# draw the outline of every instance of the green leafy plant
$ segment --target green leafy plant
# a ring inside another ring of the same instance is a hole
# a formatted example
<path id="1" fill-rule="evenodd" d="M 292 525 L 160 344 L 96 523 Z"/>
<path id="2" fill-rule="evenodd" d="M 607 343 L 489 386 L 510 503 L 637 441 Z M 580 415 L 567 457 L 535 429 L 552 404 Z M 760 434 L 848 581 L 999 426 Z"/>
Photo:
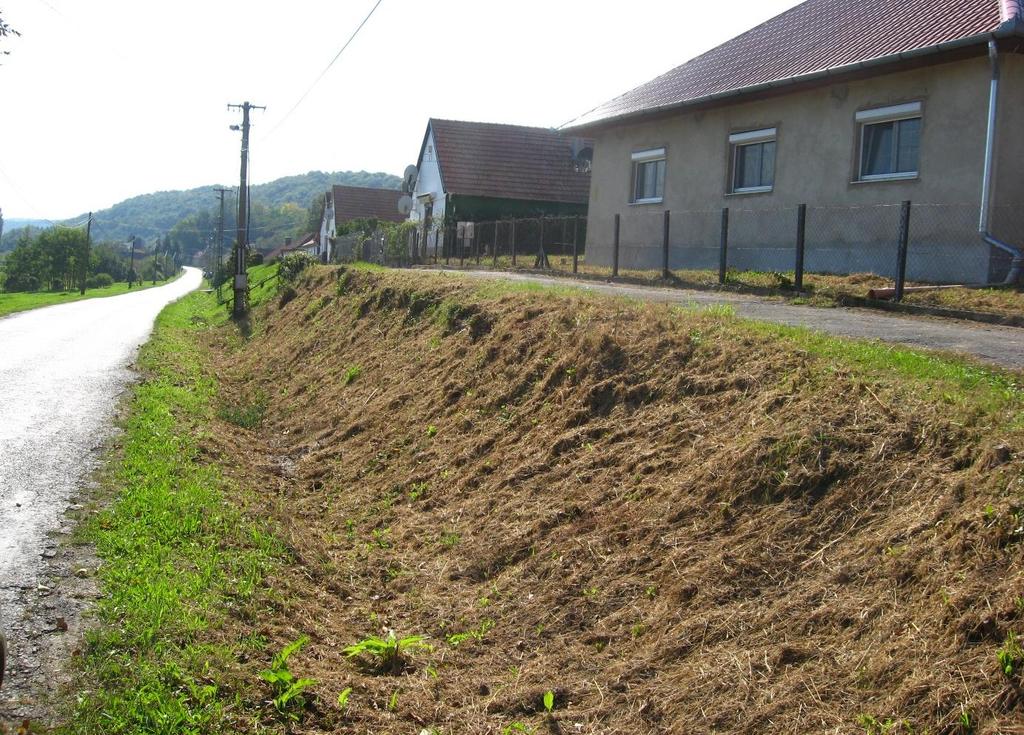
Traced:
<path id="1" fill-rule="evenodd" d="M 413 651 L 420 650 L 432 650 L 431 646 L 425 642 L 426 637 L 421 635 L 414 635 L 401 638 L 397 638 L 393 630 L 389 632 L 387 637 L 371 636 L 345 648 L 343 652 L 350 658 L 358 657 L 365 654 L 373 660 L 377 669 L 382 672 L 389 673 L 397 673 L 404 669 L 408 662 L 408 654 Z"/>
<path id="2" fill-rule="evenodd" d="M 428 438 L 432 438 L 436 436 L 438 432 L 437 426 L 430 424 L 426 430 L 426 434 Z"/>
<path id="3" fill-rule="evenodd" d="M 473 639 L 479 641 L 494 627 L 494 621 L 490 619 L 486 619 L 481 622 L 480 626 L 476 629 L 460 633 L 449 635 L 446 639 L 449 644 L 456 647 L 467 640 Z"/>
<path id="4" fill-rule="evenodd" d="M 1003 647 L 997 651 L 997 658 L 1001 669 L 1004 675 L 1009 677 L 1017 673 L 1024 664 L 1024 652 L 1018 639 L 1014 633 L 1010 632 L 1005 639 Z"/>
<path id="5" fill-rule="evenodd" d="M 897 720 L 890 718 L 884 720 L 880 720 L 873 716 L 868 714 L 862 714 L 857 717 L 857 721 L 860 726 L 864 728 L 866 735 L 888 735 L 896 733 L 912 733 L 913 729 L 909 721 L 905 719 Z"/>
<path id="6" fill-rule="evenodd" d="M 296 678 L 289 668 L 288 663 L 290 657 L 304 646 L 309 640 L 308 636 L 304 636 L 289 644 L 273 657 L 270 667 L 260 673 L 260 677 L 269 684 L 274 694 L 273 701 L 275 708 L 280 714 L 287 715 L 293 719 L 297 717 L 295 710 L 301 710 L 306 704 L 304 693 L 308 688 L 316 683 L 314 679 L 304 678 Z"/>
<path id="7" fill-rule="evenodd" d="M 553 710 L 554 707 L 555 697 L 554 691 L 549 690 L 544 693 L 543 698 L 543 705 L 546 713 L 550 714 Z"/>
<path id="8" fill-rule="evenodd" d="M 356 380 L 362 373 L 362 368 L 358 365 L 353 365 L 346 368 L 342 377 L 342 385 L 348 385 Z"/>
<path id="9" fill-rule="evenodd" d="M 525 733 L 530 734 L 534 732 L 534 728 L 530 727 L 523 723 L 516 721 L 502 729 L 502 735 L 514 735 L 517 733 Z"/>
<path id="10" fill-rule="evenodd" d="M 352 692 L 353 691 L 351 687 L 347 687 L 340 693 L 337 699 L 337 703 L 339 708 L 343 711 L 347 710 L 349 699 Z"/>
<path id="11" fill-rule="evenodd" d="M 429 484 L 425 482 L 421 482 L 417 483 L 413 483 L 410 488 L 408 495 L 410 501 L 415 501 L 425 496 L 429 490 Z"/>

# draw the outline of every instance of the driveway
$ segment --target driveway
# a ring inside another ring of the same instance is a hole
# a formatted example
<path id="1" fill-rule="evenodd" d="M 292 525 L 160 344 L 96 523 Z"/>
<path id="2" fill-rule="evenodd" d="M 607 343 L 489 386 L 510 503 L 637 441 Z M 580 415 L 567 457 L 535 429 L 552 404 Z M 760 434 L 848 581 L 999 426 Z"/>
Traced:
<path id="1" fill-rule="evenodd" d="M 496 279 L 560 286 L 570 285 L 588 291 L 652 302 L 708 305 L 729 304 L 739 316 L 762 321 L 807 328 L 842 337 L 880 340 L 910 347 L 962 353 L 994 366 L 1018 370 L 1024 369 L 1024 329 L 920 316 L 909 316 L 867 309 L 842 307 L 826 308 L 795 305 L 784 301 L 730 292 L 689 290 L 596 282 L 515 272 L 442 269 L 443 272 L 470 278 Z"/>
<path id="2" fill-rule="evenodd" d="M 58 537 L 72 530 L 66 511 L 80 509 L 76 501 L 96 467 L 107 439 L 111 436 L 118 399 L 135 378 L 131 366 L 140 345 L 146 341 L 161 308 L 196 288 L 201 283 L 201 271 L 190 267 L 182 277 L 166 285 L 113 297 L 92 299 L 28 311 L 0 319 L 0 625 L 8 635 L 11 652 L 8 675 L 0 692 L 0 732 L 5 718 L 39 717 L 55 688 L 55 641 L 76 639 L 76 614 L 86 603 L 72 600 L 73 581 L 56 585 L 49 580 L 54 570 L 74 563 L 74 556 L 85 552 L 58 543 Z M 92 572 L 81 568 L 83 578 Z"/>

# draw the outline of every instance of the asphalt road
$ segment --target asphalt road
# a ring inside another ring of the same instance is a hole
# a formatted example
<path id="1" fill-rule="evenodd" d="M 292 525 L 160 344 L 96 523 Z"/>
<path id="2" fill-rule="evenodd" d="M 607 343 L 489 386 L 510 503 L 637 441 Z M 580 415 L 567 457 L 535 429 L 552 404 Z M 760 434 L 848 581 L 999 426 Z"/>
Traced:
<path id="1" fill-rule="evenodd" d="M 198 287 L 202 273 L 190 267 L 182 277 L 168 284 L 114 297 L 92 299 L 29 311 L 0 319 L 0 626 L 7 630 L 12 652 L 11 670 L 0 693 L 0 717 L 32 713 L 32 703 L 23 700 L 33 688 L 29 680 L 47 675 L 38 659 L 45 654 L 38 638 L 45 632 L 54 632 L 54 620 L 38 620 L 38 609 L 50 610 L 55 617 L 61 609 L 58 598 L 62 591 L 43 584 L 45 567 L 59 554 L 53 535 L 69 531 L 66 513 L 96 467 L 105 441 L 111 434 L 119 397 L 134 379 L 131 366 L 140 345 L 147 340 L 156 317 L 164 306 Z M 41 594 L 52 597 L 45 605 L 36 605 Z"/>
<path id="2" fill-rule="evenodd" d="M 879 340 L 911 347 L 965 354 L 992 365 L 1017 370 L 1024 370 L 1024 328 L 990 325 L 973 322 L 897 314 L 862 308 L 825 308 L 791 304 L 781 300 L 721 291 L 705 291 L 606 283 L 510 272 L 441 269 L 445 272 L 475 278 L 499 279 L 562 286 L 570 285 L 594 292 L 631 298 L 644 301 L 703 305 L 730 304 L 738 316 L 769 322 L 804 327 L 841 337 Z"/>

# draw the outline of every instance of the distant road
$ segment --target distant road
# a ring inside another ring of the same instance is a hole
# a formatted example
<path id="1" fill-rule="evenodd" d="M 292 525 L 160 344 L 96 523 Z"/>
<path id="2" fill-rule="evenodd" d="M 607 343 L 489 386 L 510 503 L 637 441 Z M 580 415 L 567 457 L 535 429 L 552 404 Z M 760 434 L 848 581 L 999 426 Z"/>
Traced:
<path id="1" fill-rule="evenodd" d="M 184 276 L 166 285 L 117 296 L 46 307 L 0 318 L 0 623 L 10 634 L 15 674 L 30 679 L 38 664 L 32 660 L 32 648 L 22 633 L 34 631 L 34 622 L 24 620 L 26 602 L 36 590 L 45 555 L 53 555 L 47 534 L 60 528 L 71 497 L 77 493 L 96 466 L 100 446 L 109 437 L 118 398 L 134 378 L 130 368 L 140 345 L 148 339 L 155 319 L 164 306 L 200 286 L 201 271 L 188 267 Z M 0 692 L 0 716 L 8 690 L 8 681 Z"/>
<path id="2" fill-rule="evenodd" d="M 704 291 L 597 282 L 512 272 L 441 269 L 448 273 L 473 278 L 499 279 L 559 286 L 571 286 L 608 295 L 616 295 L 644 301 L 689 304 L 730 304 L 738 316 L 793 326 L 799 326 L 842 337 L 880 340 L 910 347 L 963 353 L 990 364 L 1015 370 L 1024 370 L 1024 328 L 990 325 L 972 322 L 927 317 L 902 315 L 870 309 L 841 307 L 827 308 L 797 305 L 780 300 L 721 291 Z"/>

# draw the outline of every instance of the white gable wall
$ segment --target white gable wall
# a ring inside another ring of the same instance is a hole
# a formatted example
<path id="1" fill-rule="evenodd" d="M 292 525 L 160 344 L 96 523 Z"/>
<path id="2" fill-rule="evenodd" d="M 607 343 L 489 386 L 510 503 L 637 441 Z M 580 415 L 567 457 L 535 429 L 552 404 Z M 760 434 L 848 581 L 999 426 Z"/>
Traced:
<path id="1" fill-rule="evenodd" d="M 333 191 L 329 191 L 325 196 L 325 203 L 324 212 L 321 220 L 319 237 L 316 252 L 316 256 L 328 263 L 331 258 L 331 239 L 335 237 L 336 233 Z"/>
<path id="2" fill-rule="evenodd" d="M 409 219 L 416 222 L 423 222 L 425 208 L 425 204 L 432 201 L 433 205 L 433 218 L 436 223 L 444 218 L 446 199 L 434 145 L 433 132 L 430 130 L 423 153 L 423 159 L 420 164 L 416 186 L 412 196 L 414 203 Z M 435 246 L 435 234 L 431 233 L 427 235 L 427 247 L 432 250 Z"/>

